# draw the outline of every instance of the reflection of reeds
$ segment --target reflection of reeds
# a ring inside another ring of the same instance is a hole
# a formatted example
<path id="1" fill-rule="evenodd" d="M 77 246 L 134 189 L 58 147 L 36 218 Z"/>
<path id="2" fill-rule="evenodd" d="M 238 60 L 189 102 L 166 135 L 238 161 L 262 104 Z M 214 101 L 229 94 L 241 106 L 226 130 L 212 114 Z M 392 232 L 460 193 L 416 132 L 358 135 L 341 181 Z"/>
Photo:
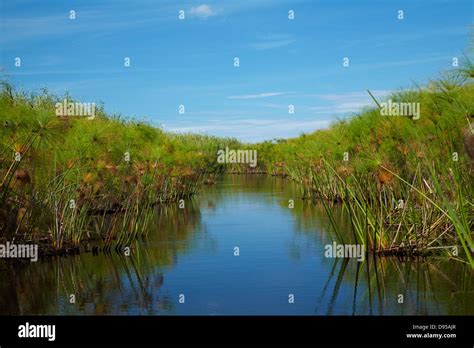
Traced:
<path id="1" fill-rule="evenodd" d="M 351 315 L 415 315 L 464 314 L 469 315 L 474 307 L 473 287 L 471 270 L 458 263 L 451 263 L 444 261 L 427 263 L 420 260 L 413 260 L 401 263 L 396 259 L 391 257 L 385 258 L 369 258 L 363 263 L 347 259 L 341 261 L 335 258 L 330 274 L 316 303 L 315 314 L 335 315 L 336 304 L 340 301 L 346 305 L 346 299 L 341 297 L 340 292 L 344 282 L 348 286 L 353 283 Z M 462 300 L 452 301 L 453 296 L 463 296 Z M 349 308 L 344 307 L 344 313 L 336 314 L 349 314 Z M 435 289 L 432 284 L 437 284 Z"/>
<path id="2" fill-rule="evenodd" d="M 99 241 L 88 243 L 82 255 L 72 255 L 66 258 L 52 256 L 40 263 L 29 263 L 15 269 L 16 264 L 0 264 L 8 268 L 1 271 L 7 273 L 6 280 L 0 284 L 0 312 L 11 314 L 46 314 L 53 313 L 74 314 L 78 312 L 88 314 L 116 314 L 125 313 L 129 310 L 139 310 L 143 315 L 173 310 L 173 306 L 168 296 L 160 290 L 164 280 L 162 272 L 165 268 L 172 267 L 176 261 L 177 256 L 188 251 L 193 245 L 193 232 L 200 230 L 200 215 L 199 206 L 192 200 L 188 200 L 185 209 L 180 209 L 177 204 L 157 205 L 150 209 L 144 209 L 148 215 L 147 228 L 142 232 L 150 234 L 147 240 L 134 239 L 126 242 L 131 251 L 128 257 L 121 248 L 111 248 Z M 104 231 L 120 239 L 123 224 L 134 220 L 121 214 L 104 214 L 104 216 L 96 215 L 90 218 L 97 224 L 97 234 L 92 234 L 92 227 L 88 227 L 88 233 L 97 238 Z M 76 303 L 70 305 L 68 297 L 75 293 Z M 42 289 L 40 293 L 33 291 L 26 291 L 23 289 Z M 111 231 L 113 225 L 118 227 L 117 231 Z M 129 308 L 130 303 L 134 304 Z"/>
<path id="3" fill-rule="evenodd" d="M 117 253 L 110 254 L 74 256 L 66 259 L 60 258 L 54 258 L 42 265 L 25 269 L 17 281 L 19 286 L 27 279 L 34 281 L 37 287 L 43 289 L 41 293 L 18 294 L 21 296 L 32 296 L 32 299 L 23 298 L 21 302 L 32 307 L 22 308 L 25 313 L 43 314 L 54 313 L 71 314 L 78 313 L 99 315 L 127 313 L 127 303 L 134 303 L 145 315 L 155 309 L 156 298 L 160 295 L 159 290 L 164 280 L 152 251 L 142 250 L 128 257 Z M 71 293 L 75 296 L 75 303 L 71 305 L 70 300 Z M 42 276 L 27 274 L 33 272 L 40 272 Z M 50 301 L 53 297 L 58 301 Z"/>

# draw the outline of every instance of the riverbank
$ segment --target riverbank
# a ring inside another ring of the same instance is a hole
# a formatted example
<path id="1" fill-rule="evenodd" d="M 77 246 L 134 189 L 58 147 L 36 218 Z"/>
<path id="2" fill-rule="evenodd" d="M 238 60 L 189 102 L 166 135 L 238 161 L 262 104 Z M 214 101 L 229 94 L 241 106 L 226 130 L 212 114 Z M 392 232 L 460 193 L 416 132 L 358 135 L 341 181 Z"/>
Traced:
<path id="1" fill-rule="evenodd" d="M 473 241 L 474 219 L 474 132 L 474 86 L 473 82 L 474 70 L 472 66 L 461 71 L 451 72 L 441 79 L 432 81 L 426 88 L 393 93 L 387 100 L 374 100 L 374 107 L 366 109 L 353 117 L 335 123 L 328 129 L 302 135 L 298 138 L 267 142 L 257 145 L 260 160 L 259 169 L 268 173 L 289 178 L 301 184 L 304 189 L 302 193 L 304 198 L 322 201 L 325 205 L 328 215 L 332 216 L 332 205 L 341 204 L 352 223 L 353 235 L 351 242 L 363 243 L 375 254 L 400 256 L 438 254 L 474 265 L 474 245 Z M 387 105 L 399 105 L 398 113 L 394 115 L 385 115 Z M 404 107 L 408 114 L 399 114 Z M 334 222 L 333 227 L 337 231 L 339 226 Z M 418 108 L 411 108 L 416 103 Z"/>
<path id="2" fill-rule="evenodd" d="M 197 135 L 178 135 L 164 132 L 145 123 L 115 115 L 107 115 L 102 107 L 95 108 L 93 114 L 74 116 L 80 104 L 51 94 L 44 90 L 37 94 L 16 93 L 9 84 L 4 83 L 0 95 L 0 135 L 2 140 L 0 150 L 0 243 L 9 240 L 25 243 L 39 243 L 42 251 L 47 253 L 68 251 L 73 252 L 84 240 L 101 240 L 107 247 L 125 245 L 132 239 L 145 233 L 151 211 L 156 204 L 179 202 L 196 194 L 203 181 L 209 181 L 209 173 L 222 170 L 222 166 L 215 161 L 215 154 L 221 147 L 238 145 L 237 140 Z M 64 117 L 64 109 L 59 116 L 57 105 L 72 105 L 71 113 Z"/>

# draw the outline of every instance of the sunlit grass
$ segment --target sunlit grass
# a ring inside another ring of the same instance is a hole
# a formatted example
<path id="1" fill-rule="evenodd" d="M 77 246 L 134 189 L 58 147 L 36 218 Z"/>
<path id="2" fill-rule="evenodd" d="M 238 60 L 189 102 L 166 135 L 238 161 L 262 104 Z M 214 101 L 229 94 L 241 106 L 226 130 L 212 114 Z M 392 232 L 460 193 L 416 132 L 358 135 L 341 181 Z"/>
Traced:
<path id="1" fill-rule="evenodd" d="M 142 122 L 115 115 L 107 115 L 101 106 L 96 110 L 94 120 L 83 117 L 60 117 L 55 114 L 55 103 L 63 100 L 45 90 L 31 95 L 14 91 L 10 84 L 4 83 L 0 95 L 0 213 L 2 217 L 0 239 L 40 243 L 45 249 L 68 250 L 76 248 L 85 240 L 100 240 L 107 245 L 125 245 L 145 231 L 150 218 L 150 212 L 155 205 L 187 199 L 197 193 L 201 184 L 209 173 L 223 171 L 222 165 L 216 163 L 217 150 L 226 146 L 239 146 L 237 140 L 190 134 L 171 134 Z"/>
<path id="2" fill-rule="evenodd" d="M 363 111 L 350 119 L 337 122 L 328 129 L 305 134 L 297 138 L 263 143 L 258 148 L 261 167 L 271 174 L 291 178 L 303 186 L 303 197 L 323 202 L 333 228 L 341 240 L 339 228 L 333 215 L 332 204 L 341 204 L 351 223 L 355 242 L 366 244 L 371 252 L 383 255 L 416 256 L 436 253 L 474 265 L 473 257 L 474 203 L 473 159 L 470 154 L 466 137 L 472 137 L 472 118 L 474 114 L 474 85 L 472 81 L 472 65 L 467 64 L 462 69 L 447 73 L 440 79 L 430 82 L 426 88 L 395 92 L 389 98 L 393 101 L 421 103 L 421 117 L 417 120 L 407 117 L 384 117 L 379 114 L 380 101 L 374 100 L 374 107 Z"/>

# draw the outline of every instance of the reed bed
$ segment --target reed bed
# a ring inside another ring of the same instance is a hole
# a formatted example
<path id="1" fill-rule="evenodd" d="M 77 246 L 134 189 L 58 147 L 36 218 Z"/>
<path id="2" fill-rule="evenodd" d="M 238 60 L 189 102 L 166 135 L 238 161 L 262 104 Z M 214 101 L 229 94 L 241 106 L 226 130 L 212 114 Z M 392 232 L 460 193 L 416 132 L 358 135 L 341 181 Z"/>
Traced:
<path id="1" fill-rule="evenodd" d="M 474 99 L 473 69 L 471 65 L 459 71 L 451 72 L 440 79 L 433 81 L 425 88 L 393 93 L 388 99 L 400 102 L 418 102 L 421 106 L 421 117 L 416 120 L 410 117 L 381 117 L 379 107 L 367 108 L 352 118 L 339 121 L 326 130 L 321 130 L 292 139 L 266 142 L 259 146 L 260 169 L 271 174 L 289 178 L 301 184 L 301 198 L 321 202 L 341 242 L 363 243 L 372 254 L 408 257 L 436 254 L 470 264 L 474 269 L 474 246 L 473 241 L 474 219 L 474 153 L 474 135 L 473 131 Z M 351 223 L 353 235 L 350 241 L 344 239 L 336 219 L 334 205 L 340 205 Z"/>
<path id="2" fill-rule="evenodd" d="M 0 241 L 10 241 L 39 244 L 43 253 L 75 253 L 83 242 L 92 240 L 101 242 L 106 249 L 121 248 L 145 233 L 157 205 L 181 202 L 197 194 L 202 183 L 216 172 L 223 169 L 216 162 L 217 149 L 235 144 L 236 140 L 191 134 L 170 134 L 144 123 L 117 115 L 107 115 L 102 106 L 97 109 L 94 118 L 56 116 L 55 104 L 70 96 L 59 98 L 44 90 L 39 93 L 29 95 L 14 91 L 9 84 L 3 83 L 0 93 L 0 135 L 2 140 L 0 146 Z"/>

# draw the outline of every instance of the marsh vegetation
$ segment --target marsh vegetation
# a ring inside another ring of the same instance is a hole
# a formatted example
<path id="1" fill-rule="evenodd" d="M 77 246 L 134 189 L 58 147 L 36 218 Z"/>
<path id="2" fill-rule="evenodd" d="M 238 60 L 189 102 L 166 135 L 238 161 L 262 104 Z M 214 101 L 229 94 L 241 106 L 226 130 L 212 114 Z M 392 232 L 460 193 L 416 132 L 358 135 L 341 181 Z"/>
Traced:
<path id="1" fill-rule="evenodd" d="M 338 121 L 329 128 L 302 135 L 297 138 L 268 141 L 257 144 L 243 144 L 236 140 L 195 134 L 171 134 L 140 121 L 107 114 L 100 105 L 92 118 L 55 115 L 55 105 L 72 97 L 54 96 L 45 90 L 32 94 L 17 92 L 7 83 L 3 83 L 0 98 L 0 240 L 40 244 L 43 254 L 76 253 L 84 242 L 96 241 L 105 251 L 120 248 L 147 234 L 156 206 L 185 201 L 198 193 L 204 183 L 212 185 L 220 173 L 262 173 L 286 178 L 299 184 L 301 191 L 294 199 L 306 199 L 322 205 L 340 242 L 363 243 L 372 254 L 406 257 L 436 255 L 454 259 L 474 267 L 474 245 L 472 232 L 474 225 L 473 141 L 474 90 L 472 65 L 463 68 L 431 82 L 427 87 L 393 93 L 389 102 L 416 103 L 421 106 L 418 117 L 389 117 L 381 115 L 380 106 L 383 101 L 374 100 L 374 105 L 349 118 Z M 227 148 L 258 152 L 258 164 L 250 166 L 246 163 L 219 163 L 217 154 Z M 352 234 L 343 234 L 334 211 L 339 211 L 349 223 Z"/>

